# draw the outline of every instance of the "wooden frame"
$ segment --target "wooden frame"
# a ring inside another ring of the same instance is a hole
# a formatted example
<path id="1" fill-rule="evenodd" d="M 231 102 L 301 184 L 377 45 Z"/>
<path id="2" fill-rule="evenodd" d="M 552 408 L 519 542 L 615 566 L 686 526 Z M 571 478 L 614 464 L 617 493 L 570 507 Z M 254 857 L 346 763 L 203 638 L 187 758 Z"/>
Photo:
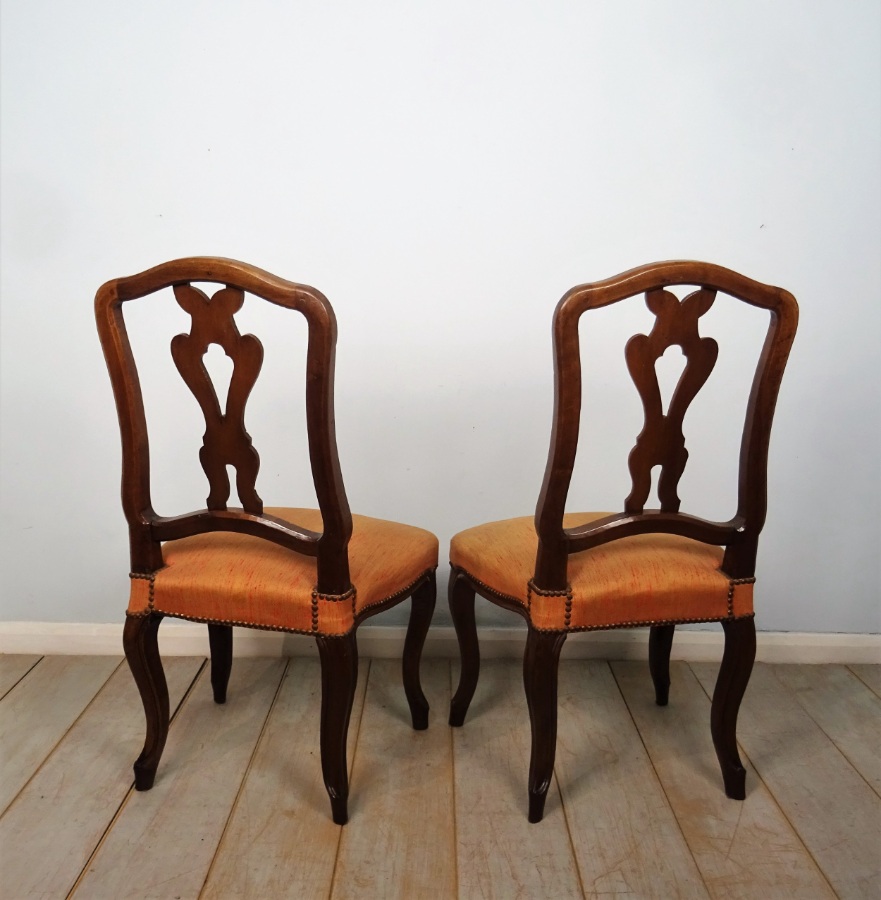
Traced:
<path id="1" fill-rule="evenodd" d="M 97 325 L 113 388 L 122 438 L 122 503 L 130 534 L 131 575 L 148 579 L 163 566 L 162 543 L 216 530 L 253 535 L 317 560 L 316 594 L 342 598 L 353 593 L 349 569 L 348 544 L 354 527 L 340 470 L 335 433 L 333 397 L 336 321 L 330 302 L 315 288 L 286 281 L 250 265 L 227 259 L 198 257 L 164 263 L 135 276 L 111 281 L 99 288 L 95 302 Z M 320 534 L 266 513 L 255 486 L 260 459 L 244 426 L 245 404 L 262 365 L 263 348 L 256 336 L 239 334 L 234 318 L 247 293 L 303 314 L 307 321 L 306 408 L 308 446 L 315 489 L 324 529 Z M 171 348 L 174 362 L 202 409 L 206 424 L 200 458 L 211 488 L 204 509 L 172 517 L 159 516 L 153 509 L 150 490 L 149 444 L 142 394 L 122 311 L 122 305 L 170 287 L 193 321 L 190 333 L 175 336 Z M 403 681 L 414 729 L 428 726 L 428 705 L 419 681 L 420 656 L 436 602 L 435 570 L 416 572 L 408 588 L 358 612 L 349 632 L 339 635 L 315 634 L 322 666 L 321 754 L 322 768 L 335 822 L 347 822 L 348 772 L 346 761 L 346 737 L 357 678 L 358 657 L 355 633 L 360 622 L 412 596 L 412 607 L 403 656 Z M 141 695 L 147 722 L 145 746 L 134 766 L 136 789 L 151 789 L 169 727 L 168 694 L 156 637 L 162 613 L 127 616 L 123 641 L 126 657 Z M 211 655 L 211 681 L 215 702 L 225 703 L 232 662 L 232 626 L 220 620 L 207 622 Z M 209 345 L 218 343 L 233 361 L 234 368 L 224 413 L 202 359 Z M 227 465 L 234 465 L 241 508 L 230 508 Z M 216 283 L 222 286 L 210 299 L 190 282 Z"/>
<path id="2" fill-rule="evenodd" d="M 721 566 L 731 585 L 754 580 L 758 538 L 765 521 L 767 502 L 767 463 L 771 424 L 779 388 L 799 318 L 795 298 L 783 289 L 764 285 L 715 264 L 687 261 L 648 264 L 604 281 L 574 287 L 558 302 L 553 321 L 555 388 L 553 424 L 547 465 L 534 519 L 538 545 L 531 591 L 571 598 L 568 571 L 568 555 L 636 534 L 665 533 L 726 547 Z M 634 486 L 621 512 L 574 528 L 563 528 L 563 518 L 577 450 L 581 407 L 581 367 L 578 325 L 582 314 L 642 293 L 656 318 L 650 335 L 634 335 L 625 349 L 629 370 L 643 401 L 646 421 L 628 460 Z M 712 372 L 718 350 L 714 340 L 698 335 L 698 320 L 711 306 L 720 291 L 770 313 L 770 322 L 749 395 L 740 451 L 737 512 L 728 522 L 713 522 L 680 512 L 677 488 L 687 460 L 682 424 L 687 407 Z M 449 601 L 462 655 L 460 682 L 451 703 L 449 725 L 462 726 L 479 676 L 479 652 L 474 615 L 475 593 L 526 618 L 529 630 L 524 661 L 524 683 L 533 734 L 529 779 L 529 822 L 540 822 L 553 769 L 556 740 L 557 672 L 560 652 L 570 628 L 552 632 L 534 628 L 527 608 L 461 569 L 453 567 Z M 756 651 L 754 617 L 733 618 L 720 619 L 725 633 L 725 651 L 712 703 L 711 730 L 728 797 L 745 798 L 745 773 L 736 746 L 736 719 L 752 668 Z M 650 623 L 649 666 L 658 705 L 668 704 L 669 665 L 675 622 Z M 680 346 L 687 361 L 665 415 L 662 410 L 655 362 L 674 343 Z M 643 509 L 650 487 L 650 469 L 660 464 L 659 510 Z M 699 289 L 680 301 L 665 288 L 691 284 Z"/>

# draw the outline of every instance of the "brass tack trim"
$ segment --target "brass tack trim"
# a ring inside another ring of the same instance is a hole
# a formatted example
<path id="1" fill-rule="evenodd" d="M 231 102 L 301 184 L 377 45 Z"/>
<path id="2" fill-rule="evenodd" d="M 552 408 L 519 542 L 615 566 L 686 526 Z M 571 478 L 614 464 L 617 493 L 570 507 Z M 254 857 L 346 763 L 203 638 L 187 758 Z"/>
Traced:
<path id="1" fill-rule="evenodd" d="M 379 605 L 385 604 L 400 597 L 406 597 L 412 594 L 426 579 L 434 569 L 427 569 L 417 579 L 404 588 L 380 600 L 378 600 L 366 605 L 362 608 L 361 612 Z"/>
<path id="2" fill-rule="evenodd" d="M 527 609 L 530 614 L 530 623 L 531 621 L 531 607 L 533 594 L 544 597 L 565 597 L 564 622 L 564 626 L 567 631 L 570 630 L 573 601 L 573 594 L 571 584 L 567 583 L 566 590 L 545 590 L 537 587 L 531 578 L 527 583 Z"/>
<path id="3" fill-rule="evenodd" d="M 749 578 L 733 579 L 729 579 L 729 584 L 727 598 L 727 603 L 728 619 L 733 619 L 733 604 L 734 590 L 737 585 L 753 584 L 756 580 L 755 577 L 747 577 Z"/>
<path id="4" fill-rule="evenodd" d="M 347 591 L 340 594 L 332 594 L 322 593 L 317 590 L 317 587 L 313 589 L 312 593 L 313 597 L 319 600 L 330 602 L 342 602 L 356 595 L 356 589 L 353 584 Z"/>
<path id="5" fill-rule="evenodd" d="M 612 630 L 621 628 L 644 627 L 666 625 L 689 624 L 707 623 L 754 618 L 754 612 L 741 616 L 724 618 L 726 617 L 691 618 L 660 620 L 631 621 L 604 625 L 582 626 L 571 627 L 567 630 L 572 633 L 605 630 Z M 561 633 L 563 629 L 546 629 L 533 626 L 534 630 L 549 633 Z"/>
<path id="6" fill-rule="evenodd" d="M 148 597 L 148 608 L 151 613 L 154 609 L 154 598 L 155 582 L 156 572 L 152 573 L 129 573 L 130 579 L 135 579 L 146 580 L 149 582 Z"/>
<path id="7" fill-rule="evenodd" d="M 219 624 L 244 627 L 269 631 L 307 635 L 308 636 L 313 634 L 312 630 L 285 627 L 238 620 L 231 620 L 212 617 L 200 617 L 173 612 L 156 608 L 154 612 L 183 620 L 201 623 Z"/>

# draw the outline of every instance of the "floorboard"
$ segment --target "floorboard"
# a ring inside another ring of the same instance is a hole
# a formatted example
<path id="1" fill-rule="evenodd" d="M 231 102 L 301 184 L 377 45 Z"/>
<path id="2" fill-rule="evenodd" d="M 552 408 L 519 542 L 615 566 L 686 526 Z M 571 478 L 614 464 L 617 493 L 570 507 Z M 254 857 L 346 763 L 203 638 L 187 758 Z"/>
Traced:
<path id="1" fill-rule="evenodd" d="M 564 661 L 560 664 L 558 741 L 556 767 L 564 807 L 585 894 L 589 898 L 610 898 L 622 894 L 647 898 L 707 898 L 706 888 L 613 676 L 605 661 Z M 643 689 L 650 683 L 645 664 L 640 673 Z"/>
<path id="2" fill-rule="evenodd" d="M 155 786 L 148 792 L 132 792 L 76 889 L 76 896 L 87 898 L 194 898 L 198 897 L 285 668 L 286 659 L 235 659 L 225 706 L 213 702 L 207 666 L 183 705 L 180 723 L 172 730 L 158 771 Z"/>
<path id="3" fill-rule="evenodd" d="M 878 696 L 881 697 L 881 665 L 877 664 L 852 664 L 847 667 L 868 687 Z"/>
<path id="4" fill-rule="evenodd" d="M 881 796 L 881 699 L 844 666 L 820 665 L 773 665 L 773 673 L 795 696 L 799 703 L 879 796 Z"/>
<path id="5" fill-rule="evenodd" d="M 145 724 L 139 695 L 127 666 L 119 667 L 0 820 L 0 849 L 3 895 L 11 898 L 67 896 L 133 784 L 132 765 L 143 744 Z M 174 711 L 202 665 L 203 659 L 169 658 L 165 664 L 171 707 Z"/>
<path id="6" fill-rule="evenodd" d="M 452 743 L 446 720 L 450 699 L 450 664 L 448 660 L 429 660 L 422 663 L 422 684 L 431 708 L 429 730 L 414 731 L 402 685 L 401 664 L 396 660 L 373 660 L 371 666 L 350 791 L 350 821 L 342 833 L 332 895 L 335 900 L 372 897 L 388 900 L 443 900 L 456 897 L 456 868 L 453 820 Z"/>
<path id="7" fill-rule="evenodd" d="M 680 825 L 712 898 L 751 900 L 755 898 L 834 897 L 812 858 L 747 761 L 747 798 L 742 802 L 726 798 L 710 732 L 710 702 L 686 663 L 672 663 L 669 706 L 657 707 L 646 663 L 616 662 L 611 666 L 663 786 L 668 801 Z"/>
<path id="8" fill-rule="evenodd" d="M 860 899 L 881 897 L 881 856 L 878 837 L 881 832 L 881 800 L 800 705 L 790 690 L 776 676 L 772 666 L 757 663 L 751 678 L 738 721 L 738 739 L 762 780 L 771 792 L 839 897 Z M 718 666 L 694 663 L 692 667 L 708 693 L 712 691 Z"/>
<path id="9" fill-rule="evenodd" d="M 9 654 L 1 654 L 0 659 L 0 700 L 42 659 L 41 655 Z"/>
<path id="10" fill-rule="evenodd" d="M 329 799 L 322 778 L 319 747 L 321 676 L 319 664 L 314 659 L 291 659 L 282 686 L 203 890 L 202 899 L 286 897 L 295 884 L 297 896 L 306 900 L 329 897 L 341 830 L 331 819 Z M 349 772 L 358 736 L 370 660 L 361 663 L 348 737 Z"/>
<path id="11" fill-rule="evenodd" d="M 104 656 L 61 656 L 44 658 L 0 701 L 0 813 L 5 810 L 80 715 L 121 662 L 121 658 Z"/>
<path id="12" fill-rule="evenodd" d="M 522 665 L 512 660 L 486 660 L 482 662 L 479 684 L 463 727 L 453 729 L 455 780 L 455 815 L 457 837 L 458 893 L 460 900 L 475 898 L 570 898 L 583 896 L 556 778 L 552 782 L 548 794 L 544 819 L 536 825 L 527 822 L 527 781 L 530 747 L 530 727 L 522 680 Z"/>
<path id="13" fill-rule="evenodd" d="M 349 735 L 350 824 L 333 826 L 319 765 L 320 666 L 318 659 L 235 659 L 227 705 L 213 704 L 206 660 L 170 658 L 165 662 L 172 703 L 180 701 L 153 791 L 133 792 L 131 766 L 144 736 L 143 710 L 128 669 L 113 658 L 33 657 L 0 664 L 14 685 L 0 702 L 0 727 L 20 784 L 0 821 L 0 896 L 14 898 L 243 898 L 296 897 L 300 900 L 493 898 L 497 900 L 635 897 L 790 898 L 881 897 L 881 802 L 877 790 L 880 666 L 756 666 L 741 712 L 739 736 L 748 773 L 746 802 L 726 799 L 709 732 L 710 701 L 717 665 L 673 663 L 670 706 L 657 708 L 646 664 L 575 660 L 560 663 L 558 756 L 543 823 L 530 825 L 526 818 L 530 728 L 518 660 L 485 660 L 472 708 L 462 729 L 445 724 L 458 665 L 438 659 L 423 663 L 424 686 L 431 706 L 429 730 L 413 732 L 401 683 L 399 660 L 362 660 Z"/>

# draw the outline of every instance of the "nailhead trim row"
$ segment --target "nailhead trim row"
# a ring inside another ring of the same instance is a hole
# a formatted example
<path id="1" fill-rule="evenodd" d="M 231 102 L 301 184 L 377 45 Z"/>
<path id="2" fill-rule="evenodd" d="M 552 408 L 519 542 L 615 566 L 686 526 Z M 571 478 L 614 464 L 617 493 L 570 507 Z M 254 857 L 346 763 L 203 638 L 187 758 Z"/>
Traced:
<path id="1" fill-rule="evenodd" d="M 149 580 L 148 606 L 148 613 L 144 613 L 143 616 L 154 610 L 154 589 L 156 573 L 153 573 L 129 573 L 130 580 L 131 579 Z"/>
<path id="2" fill-rule="evenodd" d="M 565 597 L 566 599 L 564 614 L 564 626 L 567 631 L 570 630 L 573 596 L 571 585 L 567 583 L 566 590 L 544 590 L 537 587 L 531 578 L 527 583 L 527 608 L 530 613 L 530 623 L 531 621 L 531 605 L 533 593 L 539 596 L 546 597 Z"/>
<path id="3" fill-rule="evenodd" d="M 733 618 L 733 600 L 735 587 L 738 585 L 747 584 L 752 584 L 756 581 L 755 577 L 748 577 L 750 578 L 733 579 L 729 580 L 728 595 L 727 594 L 728 617 L 729 619 Z"/>
<path id="4" fill-rule="evenodd" d="M 130 578 L 138 578 L 150 581 L 149 609 L 142 613 L 125 613 L 128 616 L 141 618 L 156 613 L 188 621 L 203 623 L 230 625 L 279 632 L 309 635 L 320 634 L 317 629 L 317 602 L 319 597 L 325 600 L 344 600 L 351 596 L 353 605 L 353 618 L 355 614 L 356 589 L 353 587 L 343 595 L 323 595 L 314 590 L 312 594 L 312 628 L 308 630 L 269 625 L 245 621 L 197 617 L 155 608 L 153 597 L 153 586 L 155 579 L 155 574 L 130 573 Z M 405 597 L 412 593 L 433 570 L 428 569 L 406 587 L 380 600 L 365 606 L 362 611 L 384 604 L 399 597 Z M 343 634 L 351 633 L 351 629 Z"/>
<path id="5" fill-rule="evenodd" d="M 618 628 L 641 627 L 677 624 L 696 624 L 738 619 L 753 618 L 755 613 L 734 617 L 733 612 L 733 599 L 734 587 L 741 584 L 752 584 L 756 581 L 755 577 L 729 580 L 727 617 L 719 617 L 629 621 L 605 625 L 571 627 L 571 609 L 572 601 L 571 586 L 567 586 L 568 591 L 544 591 L 535 587 L 531 579 L 527 585 L 527 609 L 529 625 L 537 631 L 545 633 L 580 632 L 603 630 L 613 630 Z M 531 593 L 543 596 L 558 596 L 567 598 L 564 629 L 547 629 L 534 626 L 531 617 Z M 524 604 L 519 598 L 499 592 L 471 574 L 467 570 L 451 565 L 451 569 L 460 573 L 487 592 L 523 608 Z"/>

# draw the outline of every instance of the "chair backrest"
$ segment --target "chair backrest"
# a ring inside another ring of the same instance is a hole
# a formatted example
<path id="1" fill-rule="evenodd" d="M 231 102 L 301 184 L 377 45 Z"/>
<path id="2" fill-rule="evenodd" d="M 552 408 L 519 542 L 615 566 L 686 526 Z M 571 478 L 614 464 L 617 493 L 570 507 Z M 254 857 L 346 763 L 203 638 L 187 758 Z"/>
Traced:
<path id="1" fill-rule="evenodd" d="M 566 590 L 568 555 L 623 537 L 653 532 L 671 533 L 726 547 L 722 569 L 733 579 L 754 576 L 758 536 L 765 522 L 767 498 L 767 457 L 772 418 L 780 384 L 797 325 L 799 308 L 793 296 L 785 290 L 755 282 L 730 270 L 708 263 L 676 261 L 645 265 L 605 281 L 573 287 L 560 301 L 554 314 L 555 402 L 549 458 L 534 520 L 539 540 L 534 583 L 545 590 Z M 576 454 L 581 410 L 581 368 L 578 327 L 581 314 L 644 293 L 648 308 L 656 317 L 650 334 L 631 337 L 625 351 L 628 368 L 641 397 L 645 414 L 644 426 L 628 459 L 633 489 L 624 504 L 624 511 L 576 528 L 563 528 L 563 516 Z M 749 395 L 740 451 L 737 512 L 728 522 L 714 522 L 681 513 L 677 487 L 688 457 L 681 425 L 688 405 L 709 377 L 717 358 L 717 342 L 698 333 L 699 318 L 712 306 L 718 291 L 770 312 L 770 322 Z M 667 410 L 663 413 L 655 363 L 671 345 L 679 345 L 687 361 Z M 660 510 L 645 510 L 654 465 L 661 467 L 658 489 Z M 687 284 L 699 288 L 680 301 L 666 287 Z"/>
<path id="2" fill-rule="evenodd" d="M 121 432 L 123 461 L 122 502 L 130 532 L 131 572 L 149 574 L 162 566 L 161 542 L 212 531 L 233 531 L 263 538 L 304 554 L 317 557 L 319 592 L 331 594 L 344 593 L 350 586 L 347 549 L 352 530 L 352 521 L 340 470 L 335 435 L 333 393 L 336 323 L 329 301 L 316 289 L 284 280 L 255 267 L 232 260 L 213 258 L 186 258 L 162 264 L 137 275 L 107 282 L 97 292 L 95 307 L 98 329 L 114 392 Z M 244 427 L 245 404 L 262 366 L 263 347 L 255 335 L 240 335 L 233 316 L 242 307 L 245 292 L 303 314 L 308 324 L 306 391 L 307 435 L 313 480 L 325 531 L 317 533 L 266 514 L 255 486 L 260 460 Z M 207 428 L 199 457 L 211 487 L 205 509 L 173 517 L 159 517 L 151 507 L 149 445 L 141 388 L 122 313 L 122 304 L 172 287 L 178 303 L 192 318 L 190 334 L 179 334 L 171 341 L 171 352 L 177 368 L 202 408 Z M 211 343 L 218 344 L 235 364 L 224 410 L 221 406 L 202 358 Z M 241 509 L 227 507 L 231 490 L 226 465 L 234 466 Z M 211 298 L 190 283 L 216 283 L 222 286 Z"/>

